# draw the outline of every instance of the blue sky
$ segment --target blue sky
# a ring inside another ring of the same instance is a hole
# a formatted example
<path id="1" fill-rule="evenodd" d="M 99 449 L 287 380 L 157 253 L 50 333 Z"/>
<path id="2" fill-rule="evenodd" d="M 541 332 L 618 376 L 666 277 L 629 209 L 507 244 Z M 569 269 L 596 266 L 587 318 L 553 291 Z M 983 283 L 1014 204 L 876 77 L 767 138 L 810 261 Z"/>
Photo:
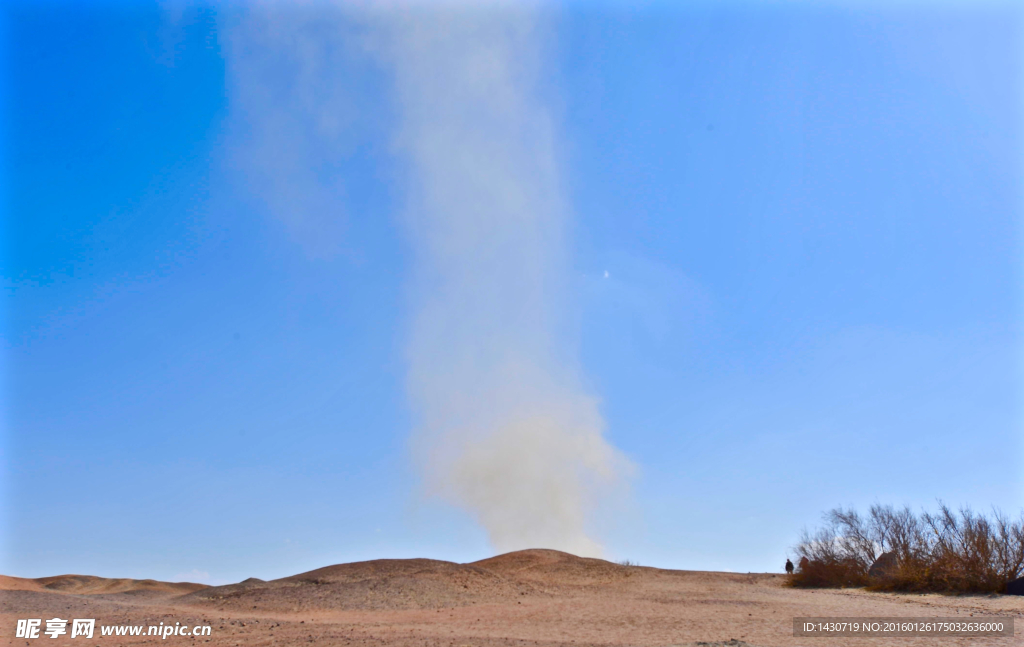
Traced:
<path id="1" fill-rule="evenodd" d="M 1024 13 L 1010 5 L 732 4 L 627 10 L 621 4 L 548 5 L 552 29 L 544 67 L 570 209 L 569 334 L 587 389 L 599 399 L 609 439 L 636 467 L 629 488 L 592 521 L 609 557 L 665 567 L 746 571 L 777 570 L 801 531 L 834 505 L 945 503 L 1018 512 L 1024 504 L 1022 425 L 1022 78 Z M 168 9 L 148 3 L 13 3 L 3 15 L 4 279 L 1 573 L 34 577 L 68 572 L 221 582 L 278 577 L 345 560 L 419 556 L 466 561 L 490 555 L 486 534 L 465 511 L 424 496 L 409 446 L 412 417 L 406 391 L 412 252 L 400 224 L 410 185 L 395 152 L 396 107 L 386 70 L 354 60 L 346 67 L 339 141 L 307 149 L 298 194 L 318 220 L 312 230 L 272 209 L 273 163 L 254 174 L 245 162 L 255 138 L 232 85 L 228 33 L 241 10 L 226 5 Z"/>

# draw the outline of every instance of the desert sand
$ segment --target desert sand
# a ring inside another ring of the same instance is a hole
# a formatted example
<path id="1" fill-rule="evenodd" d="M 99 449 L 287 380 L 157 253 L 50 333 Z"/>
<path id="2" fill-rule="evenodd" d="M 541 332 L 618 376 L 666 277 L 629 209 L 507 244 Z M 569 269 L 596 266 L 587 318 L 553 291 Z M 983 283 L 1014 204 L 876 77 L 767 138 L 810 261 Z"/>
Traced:
<path id="1" fill-rule="evenodd" d="M 332 566 L 268 582 L 253 579 L 223 587 L 72 575 L 32 579 L 0 576 L 0 639 L 13 645 L 136 645 L 156 643 L 221 646 L 234 645 L 459 646 L 657 646 L 717 643 L 770 647 L 843 645 L 847 646 L 1024 645 L 1024 598 L 1008 596 L 957 596 L 886 594 L 857 590 L 797 590 L 786 587 L 784 575 L 681 571 L 624 565 L 547 550 L 525 550 L 467 564 L 424 559 L 380 560 Z M 1000 615 L 1016 617 L 1017 636 L 996 638 L 810 638 L 791 635 L 794 616 L 847 616 L 966 617 Z M 213 634 L 207 637 L 99 636 L 99 628 L 92 639 L 42 636 L 34 640 L 14 639 L 17 618 L 95 618 L 98 625 L 211 624 Z"/>

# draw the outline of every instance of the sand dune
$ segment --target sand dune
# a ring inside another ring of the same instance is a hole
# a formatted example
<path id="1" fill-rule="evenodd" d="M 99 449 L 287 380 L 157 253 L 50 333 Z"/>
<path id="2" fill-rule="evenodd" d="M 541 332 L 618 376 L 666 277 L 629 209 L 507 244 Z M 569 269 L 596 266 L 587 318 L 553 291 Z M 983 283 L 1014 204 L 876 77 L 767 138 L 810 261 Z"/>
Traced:
<path id="1" fill-rule="evenodd" d="M 620 565 L 549 550 L 527 550 L 466 564 L 427 559 L 381 560 L 335 565 L 267 582 L 253 578 L 228 586 L 206 587 L 198 584 L 112 579 L 73 575 L 34 579 L 0 578 L 0 636 L 11 636 L 18 617 L 48 618 L 59 612 L 74 617 L 96 617 L 98 625 L 178 623 L 211 625 L 213 633 L 209 639 L 169 637 L 168 642 L 206 645 L 375 645 L 454 647 L 468 645 L 494 647 L 662 646 L 704 643 L 760 647 L 793 647 L 826 642 L 791 635 L 794 616 L 887 616 L 968 617 L 972 615 L 1010 615 L 1024 629 L 1024 597 L 951 597 L 935 595 L 895 595 L 853 590 L 800 591 L 785 587 L 783 575 L 692 572 Z M 843 646 L 1020 645 L 1019 639 L 843 638 Z M 143 644 L 147 637 L 103 637 L 103 645 Z M 63 645 L 77 642 L 46 639 L 46 644 Z"/>
<path id="2" fill-rule="evenodd" d="M 150 592 L 172 595 L 182 595 L 207 587 L 207 585 L 185 582 L 177 583 L 163 582 L 149 579 L 141 580 L 118 578 L 113 579 L 94 576 L 71 574 L 31 579 L 13 577 L 0 575 L 0 590 L 8 590 L 39 591 L 85 595 Z"/>
<path id="3" fill-rule="evenodd" d="M 22 578 L 0 575 L 0 591 L 12 591 L 16 590 L 33 591 L 38 591 L 43 589 L 42 584 L 32 579 Z"/>
<path id="4" fill-rule="evenodd" d="M 463 564 L 427 559 L 402 560 L 377 560 L 331 566 L 269 582 L 247 583 L 204 589 L 183 598 L 183 602 L 212 603 L 221 608 L 234 608 L 293 611 L 319 609 L 353 610 L 358 609 L 390 610 L 407 609 L 430 609 L 515 601 L 522 596 L 535 596 L 548 594 L 536 584 L 478 564 Z M 570 555 L 561 554 L 573 560 L 581 559 Z"/>
<path id="5" fill-rule="evenodd" d="M 377 560 L 331 566 L 269 582 L 248 582 L 199 590 L 184 598 L 182 602 L 211 603 L 223 608 L 278 610 L 433 609 L 485 604 L 519 603 L 524 600 L 565 595 L 573 588 L 592 586 L 606 587 L 638 575 L 637 569 L 597 559 L 583 558 L 559 551 L 534 549 L 512 553 L 467 564 L 425 559 Z"/>
<path id="6" fill-rule="evenodd" d="M 539 549 L 532 549 L 505 554 L 472 563 L 473 566 L 520 580 L 560 586 L 606 584 L 628 578 L 637 574 L 635 568 L 612 563 L 601 559 L 583 558 L 555 550 Z"/>

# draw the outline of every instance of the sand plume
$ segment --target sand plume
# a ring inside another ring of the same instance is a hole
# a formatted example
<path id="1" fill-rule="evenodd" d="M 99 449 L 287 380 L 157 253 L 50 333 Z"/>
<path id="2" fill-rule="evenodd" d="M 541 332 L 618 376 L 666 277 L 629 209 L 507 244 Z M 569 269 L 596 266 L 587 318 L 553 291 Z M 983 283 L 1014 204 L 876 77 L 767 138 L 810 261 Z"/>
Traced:
<path id="1" fill-rule="evenodd" d="M 259 174 L 273 178 L 262 185 L 267 205 L 301 238 L 312 236 L 311 254 L 321 254 L 346 210 L 340 202 L 345 179 L 318 172 L 350 153 L 352 139 L 345 125 L 359 122 L 346 90 L 358 58 L 388 81 L 395 110 L 391 146 L 397 157 L 405 207 L 398 215 L 411 254 L 408 392 L 415 419 L 412 442 L 426 492 L 464 509 L 483 525 L 497 551 L 546 546 L 585 555 L 600 554 L 600 547 L 588 534 L 588 515 L 602 495 L 620 485 L 627 463 L 607 441 L 596 398 L 584 388 L 571 337 L 567 231 L 571 216 L 561 176 L 560 141 L 546 74 L 550 28 L 542 11 L 528 5 L 395 4 L 366 6 L 319 3 L 294 9 L 278 4 L 257 5 L 233 25 L 229 64 L 236 109 L 245 117 Z"/>

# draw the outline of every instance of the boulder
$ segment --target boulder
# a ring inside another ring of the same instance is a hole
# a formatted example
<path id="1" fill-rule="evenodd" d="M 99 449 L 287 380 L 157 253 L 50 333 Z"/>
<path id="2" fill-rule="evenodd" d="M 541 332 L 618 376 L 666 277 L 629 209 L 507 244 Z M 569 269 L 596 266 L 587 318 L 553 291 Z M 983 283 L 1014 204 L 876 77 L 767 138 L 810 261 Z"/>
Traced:
<path id="1" fill-rule="evenodd" d="M 1013 595 L 1024 596 L 1024 577 L 1020 577 L 1010 582 L 1006 586 L 1005 593 L 1008 595 Z"/>
<path id="2" fill-rule="evenodd" d="M 868 576 L 874 578 L 882 578 L 890 576 L 894 573 L 898 565 L 897 559 L 895 553 L 890 552 L 883 553 L 873 562 L 868 571 Z"/>

